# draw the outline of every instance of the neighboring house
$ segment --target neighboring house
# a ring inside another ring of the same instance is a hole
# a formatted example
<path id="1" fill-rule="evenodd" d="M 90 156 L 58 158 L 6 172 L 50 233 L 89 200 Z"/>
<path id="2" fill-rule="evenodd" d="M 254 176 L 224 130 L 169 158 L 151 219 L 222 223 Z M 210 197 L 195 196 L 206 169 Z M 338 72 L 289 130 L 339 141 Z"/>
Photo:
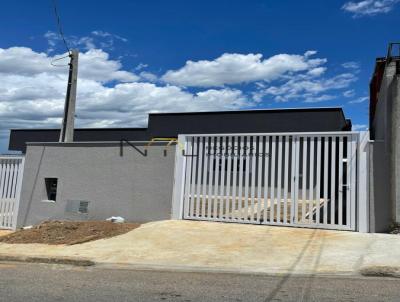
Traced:
<path id="1" fill-rule="evenodd" d="M 371 184 L 370 198 L 371 226 L 373 230 L 378 231 L 387 230 L 390 223 L 395 223 L 400 224 L 400 43 L 390 43 L 387 57 L 376 59 L 375 67 L 370 85 L 370 134 L 372 142 L 370 146 L 371 162 L 370 168 Z M 394 54 L 394 46 L 398 46 L 399 54 Z"/>

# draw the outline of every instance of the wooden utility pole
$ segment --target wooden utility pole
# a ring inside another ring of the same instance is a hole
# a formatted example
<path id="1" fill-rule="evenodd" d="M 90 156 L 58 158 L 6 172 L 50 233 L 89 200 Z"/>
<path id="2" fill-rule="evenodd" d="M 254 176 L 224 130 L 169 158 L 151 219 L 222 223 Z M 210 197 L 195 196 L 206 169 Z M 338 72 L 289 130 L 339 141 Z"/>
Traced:
<path id="1" fill-rule="evenodd" d="M 70 54 L 69 72 L 67 90 L 64 109 L 64 113 L 60 135 L 59 142 L 73 142 L 74 136 L 74 128 L 75 110 L 77 87 L 78 59 L 78 50 L 72 50 Z"/>

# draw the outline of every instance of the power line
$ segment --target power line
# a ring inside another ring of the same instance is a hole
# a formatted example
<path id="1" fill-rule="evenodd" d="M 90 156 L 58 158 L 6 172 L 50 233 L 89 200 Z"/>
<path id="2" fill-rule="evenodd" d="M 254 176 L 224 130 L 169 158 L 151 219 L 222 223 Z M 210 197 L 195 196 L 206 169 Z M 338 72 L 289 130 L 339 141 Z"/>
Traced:
<path id="1" fill-rule="evenodd" d="M 60 37 L 62 40 L 66 48 L 68 53 L 71 54 L 70 48 L 69 48 L 65 38 L 64 35 L 62 28 L 61 22 L 58 11 L 57 6 L 56 0 L 53 0 L 52 2 L 53 4 L 55 16 L 56 17 L 57 25 Z"/>

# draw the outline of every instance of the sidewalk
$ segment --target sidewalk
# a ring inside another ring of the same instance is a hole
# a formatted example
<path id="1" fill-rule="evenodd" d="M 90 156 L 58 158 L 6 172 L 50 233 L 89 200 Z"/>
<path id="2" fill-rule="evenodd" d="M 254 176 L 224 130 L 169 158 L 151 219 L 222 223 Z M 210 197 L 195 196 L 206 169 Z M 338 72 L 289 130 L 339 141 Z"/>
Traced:
<path id="1" fill-rule="evenodd" d="M 359 274 L 360 269 L 372 267 L 400 267 L 400 236 L 385 234 L 365 234 L 349 232 L 236 224 L 171 220 L 148 223 L 126 234 L 111 238 L 72 246 L 54 246 L 35 244 L 0 244 L 0 255 L 47 257 L 64 257 L 91 260 L 98 264 L 126 265 L 143 268 L 196 270 L 210 270 L 253 273 L 308 274 Z"/>

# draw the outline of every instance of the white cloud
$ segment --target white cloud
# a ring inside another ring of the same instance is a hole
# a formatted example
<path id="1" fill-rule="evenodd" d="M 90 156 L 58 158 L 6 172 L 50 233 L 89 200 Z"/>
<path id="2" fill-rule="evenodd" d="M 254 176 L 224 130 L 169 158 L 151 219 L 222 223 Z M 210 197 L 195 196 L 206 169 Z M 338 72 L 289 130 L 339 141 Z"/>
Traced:
<path id="1" fill-rule="evenodd" d="M 78 73 L 77 120 L 77 127 L 111 127 L 146 126 L 147 112 L 185 111 L 224 110 L 246 108 L 252 105 L 241 91 L 236 89 L 213 89 L 192 93 L 174 85 L 160 86 L 152 83 L 138 82 L 142 79 L 130 72 L 125 71 L 119 61 L 111 60 L 107 52 L 97 49 L 93 49 L 80 54 Z M 49 64 L 56 57 L 43 53 L 36 52 L 29 48 L 23 47 L 13 47 L 6 49 L 0 49 L 0 80 L 2 84 L 0 88 L 0 134 L 11 128 L 28 128 L 59 127 L 62 118 L 67 78 L 67 68 L 56 68 Z"/>
<path id="2" fill-rule="evenodd" d="M 368 125 L 364 124 L 356 124 L 352 125 L 352 130 L 355 131 L 363 131 L 368 130 Z"/>
<path id="3" fill-rule="evenodd" d="M 327 68 L 325 67 L 316 67 L 318 68 L 314 68 L 308 71 L 307 74 L 312 76 L 315 77 L 321 76 L 325 72 Z"/>
<path id="4" fill-rule="evenodd" d="M 354 100 L 347 102 L 350 104 L 357 104 L 362 103 L 370 99 L 369 98 L 368 96 L 362 96 L 364 97 L 360 97 Z"/>
<path id="5" fill-rule="evenodd" d="M 147 117 L 147 112 L 190 111 L 203 111 L 216 110 L 237 109 L 245 107 L 249 105 L 241 91 L 232 89 L 213 90 L 209 90 L 193 94 L 183 90 L 176 86 L 167 86 L 161 87 L 151 83 L 136 83 L 123 83 L 111 88 L 104 87 L 93 93 L 85 98 L 85 102 L 81 102 L 77 112 L 81 112 L 78 117 L 91 125 L 93 120 L 99 120 L 106 119 L 109 125 L 116 126 L 143 125 Z"/>
<path id="6" fill-rule="evenodd" d="M 394 8 L 395 4 L 399 2 L 400 0 L 362 0 L 364 1 L 352 2 L 354 1 L 346 2 L 342 7 L 342 9 L 348 12 L 353 14 L 353 17 L 370 16 L 391 12 L 390 11 Z"/>
<path id="7" fill-rule="evenodd" d="M 84 50 L 88 50 L 100 48 L 104 50 L 113 50 L 117 40 L 124 43 L 128 42 L 128 39 L 111 33 L 99 30 L 94 30 L 87 36 L 79 37 L 71 35 L 72 36 L 66 36 L 66 40 L 68 44 L 71 48 L 83 48 Z M 58 46 L 61 45 L 61 39 L 58 33 L 51 31 L 49 31 L 44 34 L 44 38 L 47 40 L 48 46 L 47 52 L 50 53 L 56 51 Z"/>
<path id="8" fill-rule="evenodd" d="M 135 67 L 135 70 L 139 71 L 140 70 L 144 69 L 148 67 L 148 64 L 140 63 Z"/>
<path id="9" fill-rule="evenodd" d="M 165 73 L 161 79 L 167 83 L 181 86 L 204 87 L 217 87 L 257 81 L 270 81 L 278 79 L 288 74 L 304 71 L 310 71 L 314 70 L 314 73 L 323 73 L 324 69 L 316 69 L 328 60 L 319 58 L 313 59 L 309 58 L 317 52 L 313 51 L 308 51 L 303 55 L 279 54 L 264 60 L 262 54 L 234 54 L 226 53 L 212 61 L 205 60 L 197 61 L 187 61 L 184 67 L 177 70 L 171 70 Z"/>
<path id="10" fill-rule="evenodd" d="M 315 78 L 307 74 L 298 75 L 290 78 L 286 81 L 278 85 L 259 87 L 259 91 L 255 95 L 256 100 L 259 100 L 265 96 L 271 97 L 278 102 L 286 102 L 296 100 L 301 100 L 308 103 L 327 101 L 337 98 L 337 96 L 331 93 L 327 94 L 327 92 L 344 89 L 350 86 L 350 84 L 356 81 L 357 77 L 350 73 L 344 73 L 328 78 Z"/>
<path id="11" fill-rule="evenodd" d="M 92 35 L 102 37 L 104 38 L 109 37 L 107 38 L 111 37 L 120 40 L 124 42 L 126 42 L 129 40 L 126 38 L 122 37 L 118 35 L 112 34 L 111 33 L 100 30 L 91 31 Z"/>
<path id="12" fill-rule="evenodd" d="M 342 64 L 342 66 L 343 68 L 348 69 L 353 69 L 355 70 L 360 69 L 360 63 L 353 61 L 349 61 Z"/>
<path id="13" fill-rule="evenodd" d="M 7 49 L 0 49 L 0 74 L 12 76 L 20 75 L 21 76 L 36 76 L 42 74 L 54 75 L 61 76 L 66 74 L 66 68 L 55 68 L 50 64 L 53 60 L 66 55 L 66 53 L 59 56 L 49 56 L 45 53 L 38 53 L 29 48 L 23 47 L 12 47 Z M 79 63 L 78 72 L 80 78 L 93 80 L 105 83 L 111 81 L 122 81 L 124 82 L 137 80 L 139 77 L 133 73 L 121 70 L 122 66 L 119 61 L 109 60 L 109 54 L 99 49 L 92 49 L 79 55 Z M 68 57 L 63 61 L 57 61 L 58 65 L 68 64 Z"/>
<path id="14" fill-rule="evenodd" d="M 146 80 L 150 82 L 156 82 L 158 79 L 157 75 L 154 74 L 149 72 L 143 71 L 139 74 L 140 76 L 143 80 Z"/>
<path id="15" fill-rule="evenodd" d="M 332 100 L 338 98 L 334 95 L 325 94 L 321 95 L 311 95 L 313 94 L 307 95 L 307 94 L 303 97 L 305 103 L 317 103 Z"/>
<path id="16" fill-rule="evenodd" d="M 349 89 L 351 90 L 347 90 L 343 92 L 343 96 L 347 98 L 354 97 L 355 95 L 355 90 L 353 89 Z"/>
<path id="17" fill-rule="evenodd" d="M 305 52 L 304 55 L 305 57 L 309 57 L 314 55 L 318 53 L 317 52 L 316 50 L 309 50 Z"/>
<path id="18" fill-rule="evenodd" d="M 79 71 L 79 75 L 85 78 L 91 79 L 102 82 L 115 81 L 127 82 L 139 80 L 138 76 L 132 73 L 127 71 L 121 70 L 122 65 L 119 61 L 111 60 L 109 58 L 109 54 L 99 49 L 91 49 L 81 55 L 79 60 L 80 64 Z"/>

